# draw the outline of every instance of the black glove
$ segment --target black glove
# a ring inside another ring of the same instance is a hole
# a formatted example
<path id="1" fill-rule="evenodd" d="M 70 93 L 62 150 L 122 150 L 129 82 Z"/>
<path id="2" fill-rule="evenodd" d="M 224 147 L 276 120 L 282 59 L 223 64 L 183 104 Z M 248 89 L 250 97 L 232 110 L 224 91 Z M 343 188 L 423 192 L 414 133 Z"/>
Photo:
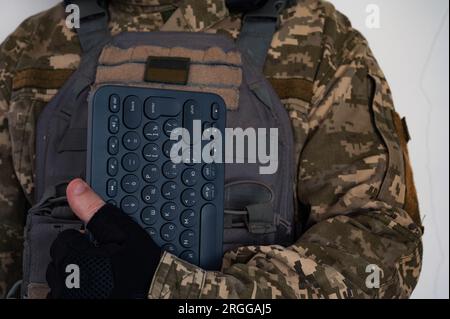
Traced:
<path id="1" fill-rule="evenodd" d="M 146 231 L 120 210 L 112 205 L 105 205 L 95 214 L 87 225 L 87 229 L 95 239 L 95 245 L 87 235 L 75 230 L 68 230 L 61 233 L 52 245 L 50 252 L 52 260 L 47 269 L 47 281 L 51 290 L 47 298 L 62 299 L 141 299 L 146 298 L 152 279 L 160 260 L 161 250 L 153 241 Z M 65 283 L 70 273 L 65 272 L 68 265 L 74 265 L 78 266 L 80 277 L 79 288 L 68 288 Z"/>

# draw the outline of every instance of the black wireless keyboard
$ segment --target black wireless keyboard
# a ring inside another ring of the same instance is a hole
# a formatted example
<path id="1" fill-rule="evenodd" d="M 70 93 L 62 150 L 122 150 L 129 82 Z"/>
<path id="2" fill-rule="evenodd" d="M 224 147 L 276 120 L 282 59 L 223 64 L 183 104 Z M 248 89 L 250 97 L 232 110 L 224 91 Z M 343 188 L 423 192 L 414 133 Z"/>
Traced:
<path id="1" fill-rule="evenodd" d="M 175 128 L 184 127 L 192 134 L 193 128 L 193 120 L 201 120 L 203 129 L 210 128 L 218 129 L 224 137 L 226 113 L 224 101 L 218 95 L 212 94 L 131 87 L 109 85 L 98 88 L 91 96 L 89 107 L 87 179 L 92 188 L 106 201 L 119 207 L 141 225 L 163 249 L 193 264 L 212 270 L 220 268 L 222 257 L 224 177 L 224 163 L 193 163 L 192 156 L 189 163 L 174 164 L 170 158 L 170 150 L 177 141 L 170 140 L 170 134 Z M 202 141 L 202 147 L 211 141 Z"/>

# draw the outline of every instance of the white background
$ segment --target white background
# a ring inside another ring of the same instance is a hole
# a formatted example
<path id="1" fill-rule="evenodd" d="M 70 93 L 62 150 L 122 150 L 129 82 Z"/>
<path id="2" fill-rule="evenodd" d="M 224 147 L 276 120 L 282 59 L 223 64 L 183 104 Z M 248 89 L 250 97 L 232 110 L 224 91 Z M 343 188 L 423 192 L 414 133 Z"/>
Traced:
<path id="1" fill-rule="evenodd" d="M 397 109 L 401 114 L 407 117 L 412 137 L 410 149 L 425 227 L 424 248 L 424 266 L 419 284 L 414 294 L 414 298 L 449 298 L 449 107 L 449 37 L 448 0 L 332 0 L 336 7 L 348 16 L 356 28 L 366 36 L 391 85 Z M 26 0 L 16 1 L 0 0 L 0 42 L 26 18 L 59 2 L 55 0 Z M 379 29 L 371 29 L 366 26 L 366 9 L 368 4 L 377 4 L 380 9 L 381 24 Z"/>

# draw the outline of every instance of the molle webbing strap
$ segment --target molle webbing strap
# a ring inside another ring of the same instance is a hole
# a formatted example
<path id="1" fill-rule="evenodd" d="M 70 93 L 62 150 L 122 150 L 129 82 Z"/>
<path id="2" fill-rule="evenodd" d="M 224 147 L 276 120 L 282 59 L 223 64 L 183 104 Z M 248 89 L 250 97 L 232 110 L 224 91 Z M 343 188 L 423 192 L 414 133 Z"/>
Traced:
<path id="1" fill-rule="evenodd" d="M 97 45 L 105 39 L 110 37 L 110 34 L 108 26 L 108 21 L 109 19 L 106 1 L 88 0 L 65 0 L 64 3 L 66 7 L 71 4 L 79 6 L 80 18 L 80 27 L 77 32 L 81 46 L 85 53 Z"/>
<path id="2" fill-rule="evenodd" d="M 266 4 L 262 7 L 245 15 L 242 28 L 241 33 L 237 42 L 239 48 L 246 53 L 255 66 L 262 69 L 265 63 L 267 55 L 269 49 L 274 35 L 279 25 L 279 15 L 286 6 L 288 0 L 267 0 Z"/>

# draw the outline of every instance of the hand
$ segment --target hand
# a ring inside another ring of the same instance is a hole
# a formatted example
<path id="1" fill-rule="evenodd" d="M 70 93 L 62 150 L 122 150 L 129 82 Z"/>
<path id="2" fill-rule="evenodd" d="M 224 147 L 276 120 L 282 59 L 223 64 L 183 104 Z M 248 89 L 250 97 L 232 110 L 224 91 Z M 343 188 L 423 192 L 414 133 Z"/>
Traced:
<path id="1" fill-rule="evenodd" d="M 86 183 L 78 179 L 71 182 L 67 189 L 67 196 L 69 204 L 75 214 L 86 223 L 86 227 L 90 234 L 95 238 L 96 244 L 91 241 L 87 235 L 75 230 L 68 230 L 61 233 L 52 245 L 50 252 L 52 260 L 47 270 L 47 280 L 51 290 L 48 297 L 53 298 L 73 299 L 138 298 L 146 298 L 153 276 L 159 262 L 161 251 L 148 234 L 136 223 L 119 209 L 111 205 L 106 204 Z M 76 265 L 79 269 L 80 281 L 79 288 L 67 288 L 66 280 L 70 274 L 65 272 L 68 265 Z"/>

